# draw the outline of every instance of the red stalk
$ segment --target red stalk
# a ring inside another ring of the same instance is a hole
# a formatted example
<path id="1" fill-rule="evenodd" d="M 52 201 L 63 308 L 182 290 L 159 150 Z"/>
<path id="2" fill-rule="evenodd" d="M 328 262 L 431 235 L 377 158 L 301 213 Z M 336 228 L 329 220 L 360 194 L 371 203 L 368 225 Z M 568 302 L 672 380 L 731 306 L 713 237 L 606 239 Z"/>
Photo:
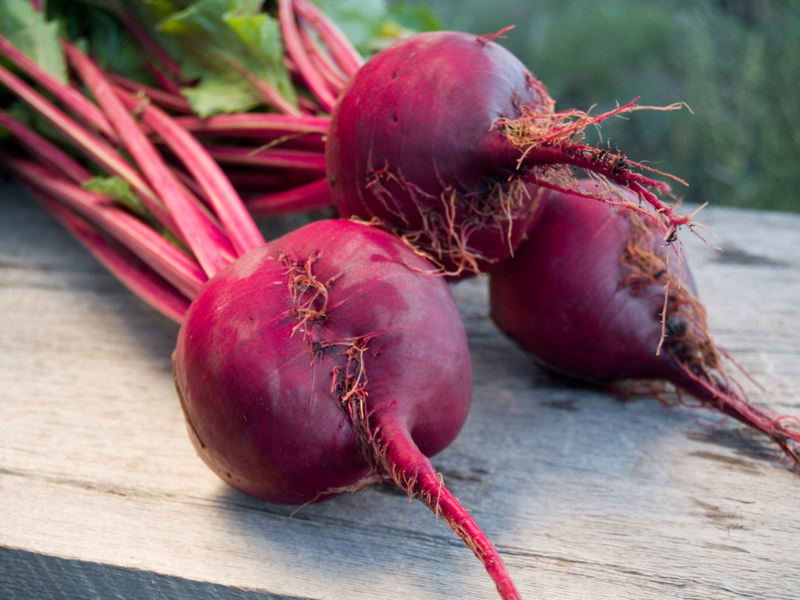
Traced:
<path id="1" fill-rule="evenodd" d="M 134 94 L 146 96 L 149 100 L 165 109 L 175 112 L 189 115 L 193 113 L 191 106 L 184 96 L 164 89 L 148 86 L 113 73 L 106 74 L 112 83 Z"/>
<path id="2" fill-rule="evenodd" d="M 240 169 L 231 168 L 226 171 L 226 175 L 238 190 L 248 189 L 256 193 L 272 190 L 277 191 L 285 190 L 318 180 L 320 177 L 308 172 L 287 170 L 270 170 Z"/>
<path id="3" fill-rule="evenodd" d="M 315 68 L 306 52 L 295 21 L 294 9 L 292 0 L 278 0 L 278 17 L 285 47 L 297 70 L 312 93 L 326 111 L 332 111 L 336 103 L 336 99 L 329 89 L 326 82 Z"/>
<path id="4" fill-rule="evenodd" d="M 311 62 L 327 84 L 331 93 L 337 96 L 341 93 L 347 82 L 345 77 L 331 61 L 330 57 L 324 53 L 318 42 L 311 35 L 307 28 L 301 27 L 298 32 Z"/>
<path id="5" fill-rule="evenodd" d="M 258 216 L 275 216 L 316 210 L 332 206 L 329 187 L 327 179 L 320 179 L 310 183 L 301 185 L 290 189 L 253 196 L 245 200 L 248 209 L 251 214 Z"/>
<path id="6" fill-rule="evenodd" d="M 172 217 L 166 210 L 160 198 L 132 167 L 124 160 L 114 148 L 79 125 L 33 89 L 9 71 L 0 66 L 0 82 L 72 140 L 76 147 L 109 173 L 120 177 L 129 183 L 145 205 L 170 232 L 180 238 L 180 233 Z"/>
<path id="7" fill-rule="evenodd" d="M 111 139 L 115 138 L 116 134 L 103 113 L 92 103 L 76 90 L 60 82 L 12 44 L 0 34 L 0 53 L 35 80 L 63 104 L 67 106 L 72 113 L 97 130 Z"/>
<path id="8" fill-rule="evenodd" d="M 174 117 L 175 122 L 183 128 L 196 135 L 253 137 L 272 140 L 277 137 L 296 135 L 323 135 L 327 133 L 330 121 L 329 117 L 305 115 L 296 117 L 272 113 L 238 113 L 216 115 L 204 118 L 195 116 L 182 116 Z"/>
<path id="9" fill-rule="evenodd" d="M 325 162 L 323 153 L 303 150 L 287 150 L 250 148 L 216 145 L 207 145 L 206 150 L 218 163 L 258 167 L 280 168 L 317 173 L 321 175 L 325 174 Z"/>
<path id="10" fill-rule="evenodd" d="M 207 278 L 195 261 L 137 218 L 118 208 L 110 198 L 84 189 L 64 178 L 54 176 L 50 170 L 27 159 L 5 156 L 3 162 L 5 167 L 21 180 L 86 217 L 149 265 L 188 298 L 194 298 Z"/>
<path id="11" fill-rule="evenodd" d="M 118 91 L 119 98 L 132 110 L 140 108 L 141 117 L 146 125 L 152 128 L 169 147 L 194 177 L 204 192 L 233 245 L 236 252 L 240 255 L 254 248 L 264 245 L 265 241 L 244 207 L 237 193 L 218 165 L 194 137 L 160 109 L 150 104 L 141 105 L 135 98 L 122 91 Z"/>
<path id="12" fill-rule="evenodd" d="M 173 215 L 183 237 L 207 274 L 211 276 L 228 264 L 215 241 L 215 236 L 197 206 L 196 201 L 185 188 L 166 167 L 156 149 L 138 126 L 114 91 L 110 83 L 93 63 L 73 46 L 65 44 L 68 57 L 100 105 L 107 114 L 120 135 L 121 142 L 142 170 L 154 189 L 158 190 L 168 210 Z"/>
<path id="13" fill-rule="evenodd" d="M 137 296 L 166 317 L 178 323 L 182 321 L 190 301 L 164 279 L 156 274 L 134 255 L 123 248 L 110 242 L 87 221 L 38 190 L 30 188 L 27 190 L 102 264 L 121 282 Z"/>
<path id="14" fill-rule="evenodd" d="M 333 59 L 348 81 L 364 63 L 364 59 L 342 32 L 321 10 L 308 0 L 293 0 L 294 8 L 298 15 L 312 27 L 326 45 Z"/>
<path id="15" fill-rule="evenodd" d="M 5 113 L 0 112 L 0 124 L 4 125 L 34 154 L 40 157 L 45 163 L 58 170 L 76 183 L 82 186 L 92 177 L 91 173 L 85 169 L 67 154 L 34 131 L 14 119 Z M 208 217 L 208 221 L 222 252 L 230 261 L 233 257 L 233 249 L 229 240 L 216 224 Z"/>

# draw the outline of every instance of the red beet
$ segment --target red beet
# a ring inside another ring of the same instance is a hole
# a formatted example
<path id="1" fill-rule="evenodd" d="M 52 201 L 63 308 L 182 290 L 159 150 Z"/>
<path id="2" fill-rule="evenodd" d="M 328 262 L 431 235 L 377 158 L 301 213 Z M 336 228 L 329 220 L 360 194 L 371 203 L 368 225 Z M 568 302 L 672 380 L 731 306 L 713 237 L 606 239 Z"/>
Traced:
<path id="1" fill-rule="evenodd" d="M 456 32 L 429 32 L 408 37 L 374 56 L 356 73 L 341 96 L 332 116 L 326 148 L 326 167 L 334 201 L 343 217 L 353 215 L 366 219 L 376 218 L 388 229 L 408 239 L 453 276 L 489 270 L 511 254 L 524 237 L 532 210 L 527 182 L 533 181 L 567 188 L 572 180 L 571 166 L 579 167 L 626 185 L 646 199 L 662 206 L 646 186 L 666 190 L 667 186 L 634 172 L 635 165 L 619 155 L 581 144 L 584 128 L 612 114 L 591 117 L 579 111 L 555 112 L 555 104 L 545 88 L 514 55 L 488 37 Z M 640 107 L 627 106 L 613 112 L 626 112 Z M 669 226 L 677 225 L 667 209 Z"/>
<path id="2" fill-rule="evenodd" d="M 484 562 L 504 599 L 518 597 L 495 548 L 441 481 L 428 456 L 439 452 L 454 439 L 466 419 L 471 393 L 471 365 L 462 321 L 444 280 L 430 274 L 432 266 L 388 232 L 345 220 L 318 221 L 247 253 L 214 276 L 191 305 L 182 324 L 173 358 L 175 379 L 193 443 L 203 460 L 222 478 L 242 491 L 274 502 L 302 504 L 357 490 L 377 480 L 391 479 L 446 520 Z"/>
<path id="3" fill-rule="evenodd" d="M 653 392 L 659 393 L 666 381 L 674 385 L 681 394 L 688 393 L 704 405 L 731 416 L 771 437 L 796 464 L 800 464 L 800 431 L 790 427 L 792 418 L 780 418 L 750 404 L 740 387 L 725 371 L 725 354 L 715 344 L 708 331 L 705 308 L 699 299 L 687 263 L 664 241 L 663 234 L 633 210 L 558 192 L 547 192 L 542 215 L 529 240 L 519 248 L 517 256 L 490 274 L 491 315 L 497 326 L 526 349 L 543 365 L 571 376 L 601 382 L 633 379 L 646 381 Z M 601 185 L 586 181 L 582 186 L 601 192 Z"/>
<path id="4" fill-rule="evenodd" d="M 402 431 L 397 445 L 410 448 L 415 444 L 427 456 L 439 452 L 455 438 L 467 415 L 471 393 L 471 370 L 464 329 L 458 312 L 444 281 L 425 274 L 431 267 L 384 231 L 346 221 L 318 221 L 248 253 L 218 273 L 203 289 L 183 320 L 174 356 L 176 382 L 197 451 L 215 472 L 240 490 L 274 502 L 301 504 L 350 488 L 355 489 L 405 466 L 384 467 L 386 444 Z"/>

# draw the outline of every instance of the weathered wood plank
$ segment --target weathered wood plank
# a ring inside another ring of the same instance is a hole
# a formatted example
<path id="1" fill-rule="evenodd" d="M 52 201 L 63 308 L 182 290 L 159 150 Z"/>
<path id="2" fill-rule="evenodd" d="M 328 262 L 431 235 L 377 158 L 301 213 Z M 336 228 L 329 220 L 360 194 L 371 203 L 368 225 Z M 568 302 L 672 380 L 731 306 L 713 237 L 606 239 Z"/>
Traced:
<path id="1" fill-rule="evenodd" d="M 492 598 L 492 586 L 479 564 L 453 535 L 425 509 L 385 485 L 301 509 L 263 503 L 228 489 L 194 456 L 172 386 L 169 357 L 178 327 L 151 311 L 116 282 L 43 212 L 14 187 L 0 184 L 0 549 L 0 598 L 20 589 L 20 577 L 33 577 L 34 597 L 70 597 L 74 589 L 103 590 L 110 580 L 132 597 L 145 597 L 153 576 L 175 598 L 299 597 L 330 600 L 361 598 Z M 800 477 L 777 464 L 774 449 L 734 423 L 722 423 L 710 412 L 667 407 L 648 399 L 625 403 L 605 393 L 545 374 L 494 328 L 488 318 L 485 280 L 458 283 L 454 290 L 468 328 L 474 367 L 474 406 L 462 435 L 434 460 L 448 483 L 496 542 L 525 597 L 600 598 L 795 599 L 800 588 Z M 763 391 L 748 385 L 754 399 L 779 412 L 800 413 L 800 217 L 711 208 L 702 214 L 728 252 L 719 253 L 683 235 L 716 338 L 764 385 Z M 254 595 L 231 595 L 240 588 Z"/>

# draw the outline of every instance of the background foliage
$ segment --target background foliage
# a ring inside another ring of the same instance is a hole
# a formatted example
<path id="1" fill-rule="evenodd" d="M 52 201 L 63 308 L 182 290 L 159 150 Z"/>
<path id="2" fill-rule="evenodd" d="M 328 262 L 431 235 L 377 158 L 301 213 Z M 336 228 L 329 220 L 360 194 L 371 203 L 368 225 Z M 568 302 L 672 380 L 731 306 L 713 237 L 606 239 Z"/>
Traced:
<path id="1" fill-rule="evenodd" d="M 447 28 L 482 33 L 493 32 L 512 24 L 516 26 L 501 42 L 516 54 L 547 85 L 559 108 L 596 106 L 598 111 L 639 96 L 642 104 L 665 105 L 684 100 L 693 112 L 636 113 L 626 120 L 604 122 L 602 136 L 634 159 L 647 159 L 658 166 L 687 180 L 691 187 L 677 191 L 688 201 L 800 212 L 800 28 L 800 0 L 606 0 L 602 2 L 551 0 L 503 0 L 499 2 L 467 0 L 456 2 L 435 2 L 426 4 Z"/>

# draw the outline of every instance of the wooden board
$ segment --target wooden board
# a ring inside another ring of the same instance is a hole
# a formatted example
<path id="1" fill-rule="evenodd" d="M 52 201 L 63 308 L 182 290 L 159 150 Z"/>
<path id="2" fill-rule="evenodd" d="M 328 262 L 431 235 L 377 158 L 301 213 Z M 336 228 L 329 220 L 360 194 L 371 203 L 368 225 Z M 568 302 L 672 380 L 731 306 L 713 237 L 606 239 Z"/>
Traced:
<path id="1" fill-rule="evenodd" d="M 0 184 L 0 598 L 202 598 L 427 599 L 495 597 L 492 583 L 467 548 L 425 508 L 385 485 L 301 509 L 260 502 L 226 487 L 195 457 L 173 389 L 169 358 L 178 327 L 152 311 L 121 286 L 31 200 L 10 184 Z M 474 363 L 474 398 L 470 417 L 459 439 L 434 459 L 446 482 L 497 544 L 524 598 L 577 599 L 797 599 L 800 593 L 800 476 L 780 465 L 773 448 L 742 427 L 703 410 L 666 407 L 649 398 L 626 403 L 606 393 L 549 376 L 495 329 L 488 318 L 485 279 L 456 284 L 454 291 L 467 326 Z M 747 385 L 753 399 L 779 413 L 800 414 L 800 216 L 713 208 L 700 214 L 726 252 L 713 251 L 685 234 L 691 262 L 718 341 L 762 384 L 763 390 Z"/>

